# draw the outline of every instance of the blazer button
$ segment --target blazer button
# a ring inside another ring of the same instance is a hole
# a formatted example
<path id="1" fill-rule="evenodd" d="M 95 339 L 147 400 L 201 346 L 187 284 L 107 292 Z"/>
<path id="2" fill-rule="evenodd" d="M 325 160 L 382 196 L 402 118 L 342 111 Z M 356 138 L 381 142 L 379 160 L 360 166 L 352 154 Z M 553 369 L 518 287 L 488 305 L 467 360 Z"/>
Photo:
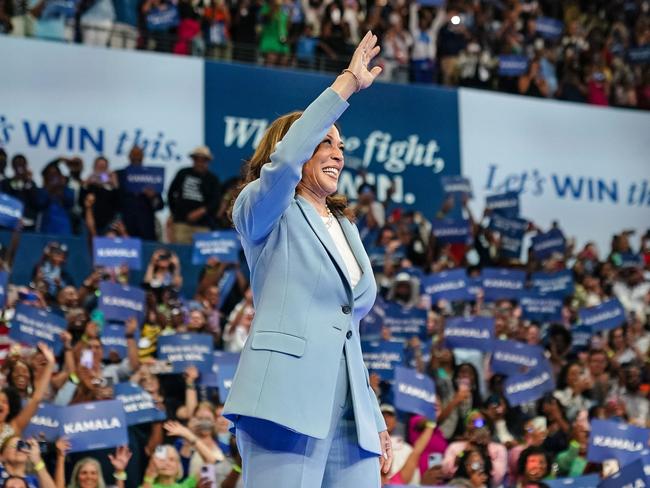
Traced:
<path id="1" fill-rule="evenodd" d="M 346 334 L 346 338 L 349 339 L 351 338 L 353 334 L 352 335 L 352 331 L 348 331 Z"/>
<path id="2" fill-rule="evenodd" d="M 345 314 L 350 314 L 351 312 L 351 307 L 349 305 L 346 305 L 342 306 L 342 312 Z"/>

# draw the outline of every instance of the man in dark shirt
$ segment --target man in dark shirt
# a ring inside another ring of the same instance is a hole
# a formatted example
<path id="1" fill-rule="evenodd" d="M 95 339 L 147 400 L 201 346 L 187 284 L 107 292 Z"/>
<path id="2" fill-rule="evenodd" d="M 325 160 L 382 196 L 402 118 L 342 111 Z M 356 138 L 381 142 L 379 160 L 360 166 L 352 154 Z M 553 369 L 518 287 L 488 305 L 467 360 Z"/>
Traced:
<path id="1" fill-rule="evenodd" d="M 208 147 L 199 145 L 190 155 L 193 161 L 193 167 L 181 169 L 176 175 L 169 189 L 168 198 L 169 205 L 173 220 L 172 229 L 172 242 L 188 244 L 192 243 L 192 235 L 197 232 L 206 232 L 214 227 L 215 214 L 220 202 L 221 193 L 219 179 L 209 171 L 209 164 L 213 157 Z"/>
<path id="2" fill-rule="evenodd" d="M 38 197 L 38 189 L 32 178 L 32 173 L 28 165 L 26 158 L 21 154 L 16 154 L 12 159 L 11 163 L 14 174 L 10 179 L 4 179 L 0 184 L 0 191 L 20 200 L 24 205 L 22 230 L 31 231 L 35 230 L 38 213 L 39 204 Z"/>

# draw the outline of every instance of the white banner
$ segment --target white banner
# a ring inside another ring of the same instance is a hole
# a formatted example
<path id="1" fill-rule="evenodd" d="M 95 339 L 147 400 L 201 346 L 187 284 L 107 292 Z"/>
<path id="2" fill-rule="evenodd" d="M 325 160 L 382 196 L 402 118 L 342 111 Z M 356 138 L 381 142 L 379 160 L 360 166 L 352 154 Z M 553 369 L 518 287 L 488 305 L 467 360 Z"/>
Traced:
<path id="1" fill-rule="evenodd" d="M 588 241 L 596 241 L 602 258 L 609 252 L 612 235 L 626 229 L 637 229 L 632 244 L 637 251 L 640 237 L 650 226 L 650 114 L 628 110 L 595 107 L 570 103 L 460 89 L 461 172 L 472 180 L 474 192 L 473 212 L 483 212 L 486 195 L 515 191 L 520 192 L 521 215 L 547 230 L 553 220 L 557 220 L 568 237 L 576 237 L 579 247 Z"/>
<path id="2" fill-rule="evenodd" d="M 0 36 L 0 57 L 3 61 L 0 73 L 0 147 L 4 147 L 10 158 L 19 152 L 26 156 L 37 183 L 41 182 L 40 171 L 48 162 L 60 156 L 80 156 L 84 161 L 84 177 L 90 173 L 94 158 L 100 154 L 108 157 L 112 171 L 126 166 L 129 149 L 136 144 L 145 149 L 144 165 L 166 166 L 166 185 L 170 183 L 179 168 L 190 165 L 188 153 L 204 141 L 204 109 L 203 98 L 204 62 L 198 59 L 69 45 Z"/>

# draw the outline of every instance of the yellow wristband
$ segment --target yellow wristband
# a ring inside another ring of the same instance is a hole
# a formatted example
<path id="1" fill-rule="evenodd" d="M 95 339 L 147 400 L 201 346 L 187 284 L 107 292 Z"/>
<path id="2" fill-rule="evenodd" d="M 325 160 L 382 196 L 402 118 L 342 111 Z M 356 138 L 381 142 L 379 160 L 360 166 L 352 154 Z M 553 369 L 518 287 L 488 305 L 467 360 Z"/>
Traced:
<path id="1" fill-rule="evenodd" d="M 143 481 L 148 484 L 153 485 L 155 481 L 155 479 L 151 477 L 147 476 L 144 476 Z"/>
<path id="2" fill-rule="evenodd" d="M 427 421 L 425 424 L 425 427 L 435 429 L 436 425 L 437 425 L 436 422 L 431 421 Z"/>
<path id="3" fill-rule="evenodd" d="M 232 465 L 232 470 L 240 474 L 242 473 L 242 468 L 239 466 L 235 464 Z"/>
<path id="4" fill-rule="evenodd" d="M 124 471 L 118 471 L 114 472 L 113 476 L 116 480 L 125 481 L 127 480 L 127 473 Z"/>
<path id="5" fill-rule="evenodd" d="M 45 468 L 45 464 L 43 460 L 40 460 L 39 462 L 34 465 L 34 470 L 38 472 Z"/>

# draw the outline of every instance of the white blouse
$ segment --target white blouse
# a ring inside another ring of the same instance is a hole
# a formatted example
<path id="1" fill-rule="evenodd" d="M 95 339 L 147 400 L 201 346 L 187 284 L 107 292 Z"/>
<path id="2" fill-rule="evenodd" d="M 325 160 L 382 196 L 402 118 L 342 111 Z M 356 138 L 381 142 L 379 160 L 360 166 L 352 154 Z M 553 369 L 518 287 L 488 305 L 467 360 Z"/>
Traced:
<path id="1" fill-rule="evenodd" d="M 329 217 L 321 217 L 335 244 L 339 253 L 342 258 L 347 269 L 351 284 L 354 289 L 361 279 L 362 271 L 354 255 L 339 223 L 336 218 L 332 219 L 332 224 L 328 228 Z"/>

